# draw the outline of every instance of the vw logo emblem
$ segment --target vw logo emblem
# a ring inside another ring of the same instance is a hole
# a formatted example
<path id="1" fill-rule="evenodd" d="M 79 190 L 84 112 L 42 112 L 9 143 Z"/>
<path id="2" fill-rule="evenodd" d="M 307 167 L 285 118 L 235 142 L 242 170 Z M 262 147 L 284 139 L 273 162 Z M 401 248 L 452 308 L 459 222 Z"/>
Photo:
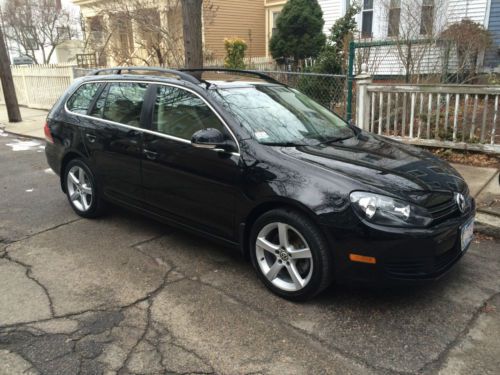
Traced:
<path id="1" fill-rule="evenodd" d="M 461 213 L 464 213 L 466 208 L 466 203 L 465 198 L 462 194 L 458 193 L 455 196 L 456 202 L 459 209 Z"/>

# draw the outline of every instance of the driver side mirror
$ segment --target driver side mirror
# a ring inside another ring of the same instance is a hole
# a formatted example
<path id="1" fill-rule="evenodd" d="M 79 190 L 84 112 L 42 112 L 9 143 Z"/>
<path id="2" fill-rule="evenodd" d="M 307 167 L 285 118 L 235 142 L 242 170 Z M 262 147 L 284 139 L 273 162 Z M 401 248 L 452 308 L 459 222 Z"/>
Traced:
<path id="1" fill-rule="evenodd" d="M 227 140 L 223 133 L 217 129 L 213 128 L 208 128 L 197 131 L 192 135 L 191 142 L 192 146 L 199 148 L 211 149 L 215 150 L 219 150 L 227 152 L 234 152 L 237 148 L 233 140 Z"/>

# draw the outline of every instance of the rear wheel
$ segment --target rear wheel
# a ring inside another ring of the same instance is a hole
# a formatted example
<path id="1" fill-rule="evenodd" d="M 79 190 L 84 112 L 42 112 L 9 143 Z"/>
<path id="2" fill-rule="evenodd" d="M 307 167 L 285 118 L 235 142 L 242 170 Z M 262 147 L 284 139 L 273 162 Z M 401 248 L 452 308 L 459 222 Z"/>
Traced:
<path id="1" fill-rule="evenodd" d="M 318 228 L 305 216 L 297 212 L 281 209 L 277 209 L 269 212 L 260 217 L 254 224 L 250 238 L 250 247 L 252 262 L 260 278 L 271 291 L 285 298 L 293 300 L 306 300 L 315 296 L 330 284 L 332 279 L 332 271 L 331 258 L 329 254 L 327 244 Z"/>
<path id="2" fill-rule="evenodd" d="M 103 203 L 98 190 L 94 175 L 91 170 L 83 160 L 79 159 L 72 159 L 65 168 L 64 180 L 67 196 L 73 210 L 82 217 L 91 218 L 100 216 L 103 212 Z"/>

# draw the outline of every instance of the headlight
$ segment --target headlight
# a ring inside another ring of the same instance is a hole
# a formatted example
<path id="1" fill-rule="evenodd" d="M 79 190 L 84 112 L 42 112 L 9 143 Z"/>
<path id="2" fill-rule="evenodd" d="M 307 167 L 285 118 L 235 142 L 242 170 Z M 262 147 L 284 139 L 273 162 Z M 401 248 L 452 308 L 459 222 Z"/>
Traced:
<path id="1" fill-rule="evenodd" d="M 350 199 L 357 214 L 369 221 L 377 224 L 390 226 L 417 227 L 425 227 L 433 220 L 427 210 L 423 208 L 404 201 L 381 195 L 365 192 L 354 192 L 350 194 Z"/>

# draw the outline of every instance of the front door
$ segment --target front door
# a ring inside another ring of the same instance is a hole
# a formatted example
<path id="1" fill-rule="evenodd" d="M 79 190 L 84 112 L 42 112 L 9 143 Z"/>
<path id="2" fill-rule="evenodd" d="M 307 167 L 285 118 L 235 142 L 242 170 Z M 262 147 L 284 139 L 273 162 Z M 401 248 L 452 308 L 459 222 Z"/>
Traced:
<path id="1" fill-rule="evenodd" d="M 239 166 L 239 155 L 235 153 L 216 152 L 212 150 L 196 148 L 191 145 L 190 139 L 196 131 L 205 128 L 217 128 L 228 137 L 232 136 L 221 120 L 202 98 L 190 91 L 175 86 L 158 85 L 156 89 L 157 93 L 152 116 L 151 132 L 144 134 L 144 154 L 142 168 L 145 201 L 151 209 L 163 215 L 170 216 L 182 223 L 196 227 L 217 236 L 232 240 L 236 239 L 235 222 L 235 207 L 236 195 L 240 185 L 241 173 Z"/>

